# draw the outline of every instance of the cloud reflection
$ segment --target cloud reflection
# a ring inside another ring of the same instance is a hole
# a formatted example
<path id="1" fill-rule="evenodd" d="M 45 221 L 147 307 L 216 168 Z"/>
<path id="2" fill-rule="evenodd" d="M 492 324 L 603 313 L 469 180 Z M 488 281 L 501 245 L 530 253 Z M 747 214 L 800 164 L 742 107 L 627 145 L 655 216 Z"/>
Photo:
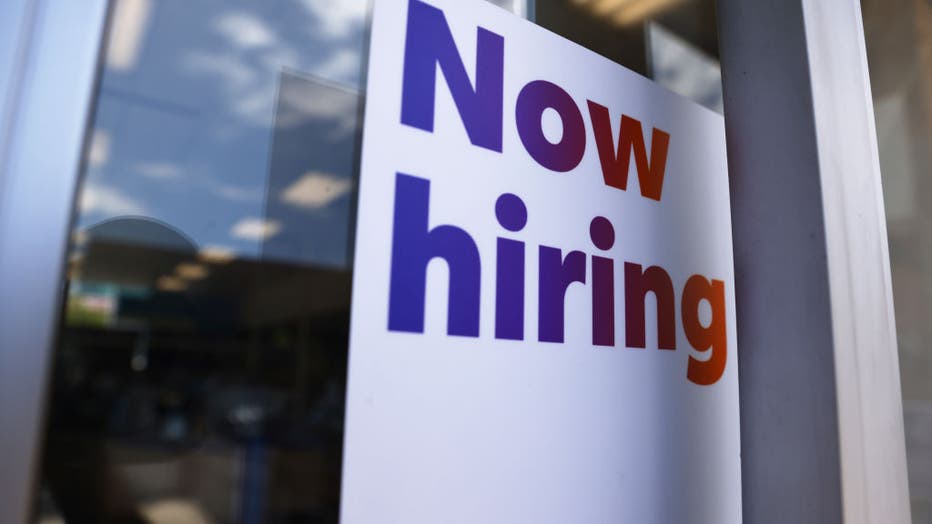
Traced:
<path id="1" fill-rule="evenodd" d="M 234 11 L 222 14 L 218 19 L 215 26 L 217 30 L 238 47 L 247 49 L 268 46 L 275 42 L 274 33 L 258 18 L 247 13 Z"/>
<path id="2" fill-rule="evenodd" d="M 141 215 L 146 213 L 146 208 L 135 199 L 126 195 L 118 189 L 98 184 L 86 184 L 82 191 L 79 208 L 82 215 L 105 215 L 109 217 L 123 215 Z"/>
<path id="3" fill-rule="evenodd" d="M 314 29 L 321 32 L 331 39 L 345 39 L 353 37 L 357 33 L 363 30 L 367 5 L 367 0 L 301 0 L 301 3 L 307 11 L 318 23 Z"/>
<path id="4" fill-rule="evenodd" d="M 180 176 L 181 170 L 175 165 L 168 163 L 141 163 L 136 166 L 136 171 L 144 176 L 155 179 L 174 179 Z"/>
<path id="5" fill-rule="evenodd" d="M 133 68 L 136 64 L 140 49 L 147 29 L 152 7 L 151 0 L 118 0 L 115 5 L 111 32 L 109 38 L 109 46 L 107 56 L 107 64 L 108 68 L 120 71 L 125 71 Z"/>
<path id="6" fill-rule="evenodd" d="M 298 257 L 294 249 L 268 250 L 276 259 L 308 264 L 345 258 L 347 200 L 353 171 L 352 149 L 358 129 L 358 106 L 368 6 L 367 0 L 277 0 L 261 3 L 239 0 L 187 3 L 117 0 L 95 124 L 100 131 L 91 142 L 85 190 L 81 197 L 79 227 L 111 216 L 142 215 L 174 225 L 202 245 L 226 246 L 239 258 L 265 257 L 267 238 L 281 239 L 286 229 L 310 240 L 288 240 L 288 246 L 307 245 Z M 282 77 L 294 74 L 323 87 L 317 90 L 283 88 Z M 298 210 L 314 210 L 316 223 L 298 214 L 275 216 L 273 200 Z M 276 147 L 274 142 L 284 128 L 300 147 Z M 333 176 L 300 182 L 295 179 L 312 171 Z M 299 184 L 285 197 L 286 185 Z M 243 222 L 247 216 L 262 222 Z M 273 169 L 279 179 L 271 181 Z"/>

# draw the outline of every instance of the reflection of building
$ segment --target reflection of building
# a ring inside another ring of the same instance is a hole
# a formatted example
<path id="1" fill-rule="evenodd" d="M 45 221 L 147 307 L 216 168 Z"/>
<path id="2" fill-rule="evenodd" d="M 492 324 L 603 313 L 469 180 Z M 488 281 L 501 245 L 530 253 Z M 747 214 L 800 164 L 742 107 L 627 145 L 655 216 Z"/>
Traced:
<path id="1" fill-rule="evenodd" d="M 71 264 L 69 309 L 60 333 L 62 348 L 53 382 L 53 403 L 47 454 L 60 459 L 46 462 L 44 474 L 58 510 L 70 522 L 100 522 L 157 511 L 162 505 L 181 504 L 194 497 L 199 503 L 191 507 L 223 521 L 244 520 L 246 514 L 334 519 L 338 494 L 350 287 L 349 271 L 315 266 L 214 256 L 171 227 L 151 220 L 131 217 L 107 221 L 83 232 Z M 316 495 L 299 499 L 280 496 L 298 485 Z M 229 488 L 239 482 L 248 498 Z"/>
<path id="2" fill-rule="evenodd" d="M 285 72 L 281 74 L 270 156 L 265 215 L 266 223 L 275 225 L 279 232 L 265 239 L 262 249 L 262 259 L 347 268 L 351 238 L 351 216 L 358 142 L 360 134 L 358 125 L 360 96 L 344 88 L 326 84 L 319 80 Z"/>

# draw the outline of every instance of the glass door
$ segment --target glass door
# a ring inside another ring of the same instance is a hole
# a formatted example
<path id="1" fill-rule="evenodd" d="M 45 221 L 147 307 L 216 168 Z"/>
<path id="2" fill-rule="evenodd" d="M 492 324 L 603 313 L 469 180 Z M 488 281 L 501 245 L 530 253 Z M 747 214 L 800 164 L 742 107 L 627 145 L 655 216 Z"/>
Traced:
<path id="1" fill-rule="evenodd" d="M 309 0 L 165 2 L 150 0 L 113 0 L 69 246 L 64 305 L 55 353 L 35 512 L 35 522 L 115 522 L 184 523 L 334 522 L 338 520 L 357 166 L 364 95 L 369 3 L 364 0 Z M 529 5 L 505 0 L 499 4 L 720 112 L 722 100 L 713 2 L 705 0 L 654 2 L 548 0 Z"/>

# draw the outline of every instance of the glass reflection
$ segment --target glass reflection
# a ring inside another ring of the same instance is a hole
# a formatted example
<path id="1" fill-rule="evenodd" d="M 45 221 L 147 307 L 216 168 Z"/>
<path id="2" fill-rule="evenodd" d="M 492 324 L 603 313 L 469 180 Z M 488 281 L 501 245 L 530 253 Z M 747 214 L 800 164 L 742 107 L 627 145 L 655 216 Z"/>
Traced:
<path id="1" fill-rule="evenodd" d="M 55 367 L 38 520 L 76 522 L 333 522 L 337 521 L 349 298 L 349 245 L 366 12 L 365 1 L 181 2 L 118 0 L 114 5 L 69 262 L 68 299 Z"/>
<path id="2" fill-rule="evenodd" d="M 110 523 L 337 522 L 338 512 L 354 216 L 368 0 L 207 0 L 196 2 L 114 0 L 68 263 L 67 296 L 54 370 L 36 522 Z M 645 20 L 656 19 L 691 48 L 710 53 L 710 2 L 686 1 L 651 7 L 635 22 L 623 23 L 568 0 L 494 0 L 498 4 L 646 74 L 652 68 L 689 85 L 715 86 L 716 80 L 689 71 L 695 55 L 658 62 L 649 59 Z M 655 57 L 663 57 L 664 38 L 651 39 Z"/>
<path id="3" fill-rule="evenodd" d="M 285 72 L 280 75 L 279 88 L 265 206 L 266 224 L 285 225 L 277 234 L 263 236 L 262 258 L 348 268 L 350 195 L 353 185 L 357 147 L 361 138 L 357 124 L 360 109 L 359 96 L 355 91 L 317 79 Z"/>
<path id="4" fill-rule="evenodd" d="M 81 200 L 78 228 L 83 229 L 108 218 L 138 214 L 170 223 L 188 235 L 200 246 L 213 245 L 227 248 L 244 257 L 257 257 L 265 240 L 287 231 L 287 225 L 264 216 L 271 162 L 275 162 L 269 130 L 296 125 L 285 118 L 277 122 L 280 87 L 286 100 L 289 92 L 280 80 L 285 71 L 297 71 L 356 93 L 360 89 L 366 2 L 360 0 L 322 1 L 226 2 L 210 1 L 193 3 L 118 0 L 115 5 L 91 153 Z M 319 118 L 324 126 L 336 117 L 344 119 L 343 128 L 356 126 L 355 101 L 341 106 L 310 98 L 300 118 Z"/>

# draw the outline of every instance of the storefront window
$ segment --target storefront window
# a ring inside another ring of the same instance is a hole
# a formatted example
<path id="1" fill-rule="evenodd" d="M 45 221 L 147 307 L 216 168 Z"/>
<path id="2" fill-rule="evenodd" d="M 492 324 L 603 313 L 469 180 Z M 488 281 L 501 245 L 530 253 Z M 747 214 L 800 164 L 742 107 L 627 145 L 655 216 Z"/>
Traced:
<path id="1" fill-rule="evenodd" d="M 66 285 L 67 299 L 55 354 L 36 522 L 114 522 L 185 523 L 334 522 L 338 519 L 356 179 L 365 83 L 368 2 L 364 0 L 311 0 L 164 2 L 149 0 L 114 0 L 75 214 Z M 532 4 L 506 0 L 495 2 L 717 111 L 723 109 L 712 1 L 616 2 L 609 0 L 545 0 Z"/>

